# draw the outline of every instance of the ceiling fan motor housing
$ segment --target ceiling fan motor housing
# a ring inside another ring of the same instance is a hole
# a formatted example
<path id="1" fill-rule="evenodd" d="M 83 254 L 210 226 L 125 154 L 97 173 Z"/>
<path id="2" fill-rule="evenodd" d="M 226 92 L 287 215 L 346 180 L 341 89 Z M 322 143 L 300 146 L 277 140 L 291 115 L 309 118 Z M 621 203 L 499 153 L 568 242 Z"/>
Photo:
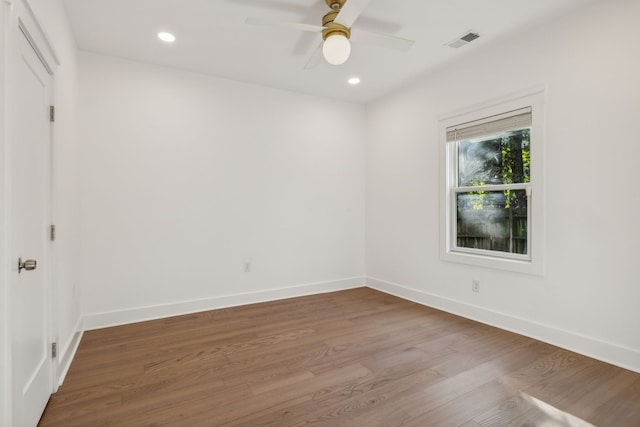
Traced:
<path id="1" fill-rule="evenodd" d="M 346 2 L 346 0 L 325 0 L 327 4 L 332 10 L 323 16 L 322 24 L 325 28 L 322 32 L 323 39 L 325 40 L 329 37 L 335 35 L 342 35 L 348 39 L 350 38 L 350 29 L 343 25 L 335 22 L 334 21 L 339 12 L 342 7 Z"/>

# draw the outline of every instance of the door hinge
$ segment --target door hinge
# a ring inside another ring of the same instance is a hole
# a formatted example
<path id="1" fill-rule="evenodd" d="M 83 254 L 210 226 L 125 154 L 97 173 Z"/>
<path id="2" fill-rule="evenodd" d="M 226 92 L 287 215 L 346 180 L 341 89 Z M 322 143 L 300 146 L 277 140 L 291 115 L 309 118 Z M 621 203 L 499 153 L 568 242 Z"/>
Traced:
<path id="1" fill-rule="evenodd" d="M 56 226 L 53 224 L 51 224 L 50 227 L 50 240 L 53 241 L 55 240 L 56 236 Z"/>
<path id="2" fill-rule="evenodd" d="M 50 122 L 55 122 L 55 106 L 51 105 L 50 108 L 49 112 L 49 116 Z"/>
<path id="3" fill-rule="evenodd" d="M 57 343 L 55 342 L 53 342 L 51 348 L 52 359 L 57 357 Z"/>

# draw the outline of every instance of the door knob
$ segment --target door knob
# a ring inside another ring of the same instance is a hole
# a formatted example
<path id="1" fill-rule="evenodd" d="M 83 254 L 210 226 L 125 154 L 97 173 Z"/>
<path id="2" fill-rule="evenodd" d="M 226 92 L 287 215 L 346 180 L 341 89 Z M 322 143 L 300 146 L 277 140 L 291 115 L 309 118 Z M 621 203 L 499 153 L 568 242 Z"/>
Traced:
<path id="1" fill-rule="evenodd" d="M 20 273 L 23 269 L 29 271 L 31 270 L 35 270 L 37 265 L 37 261 L 32 259 L 23 261 L 21 260 L 23 259 L 19 258 L 18 263 L 18 272 Z"/>

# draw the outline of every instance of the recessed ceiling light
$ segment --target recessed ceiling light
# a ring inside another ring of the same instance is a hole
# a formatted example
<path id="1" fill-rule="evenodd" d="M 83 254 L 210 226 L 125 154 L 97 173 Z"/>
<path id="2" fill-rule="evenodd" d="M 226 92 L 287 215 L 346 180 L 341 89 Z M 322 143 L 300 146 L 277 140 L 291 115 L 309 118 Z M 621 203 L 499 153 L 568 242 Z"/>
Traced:
<path id="1" fill-rule="evenodd" d="M 348 83 L 351 85 L 358 85 L 361 81 L 362 80 L 358 77 L 352 77 L 348 79 Z"/>
<path id="2" fill-rule="evenodd" d="M 177 39 L 176 38 L 173 34 L 166 32 L 161 32 L 159 33 L 158 34 L 158 38 L 163 41 L 166 42 L 170 43 L 175 41 Z"/>

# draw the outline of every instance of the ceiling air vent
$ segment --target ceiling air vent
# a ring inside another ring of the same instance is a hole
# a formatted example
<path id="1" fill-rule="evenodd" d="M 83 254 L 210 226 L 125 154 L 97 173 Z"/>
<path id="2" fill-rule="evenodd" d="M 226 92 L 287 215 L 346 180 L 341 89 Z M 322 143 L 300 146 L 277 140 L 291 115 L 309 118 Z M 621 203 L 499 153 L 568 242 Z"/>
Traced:
<path id="1" fill-rule="evenodd" d="M 459 48 L 467 44 L 480 37 L 477 33 L 470 31 L 467 32 L 461 36 L 445 44 L 447 46 L 454 48 Z"/>

